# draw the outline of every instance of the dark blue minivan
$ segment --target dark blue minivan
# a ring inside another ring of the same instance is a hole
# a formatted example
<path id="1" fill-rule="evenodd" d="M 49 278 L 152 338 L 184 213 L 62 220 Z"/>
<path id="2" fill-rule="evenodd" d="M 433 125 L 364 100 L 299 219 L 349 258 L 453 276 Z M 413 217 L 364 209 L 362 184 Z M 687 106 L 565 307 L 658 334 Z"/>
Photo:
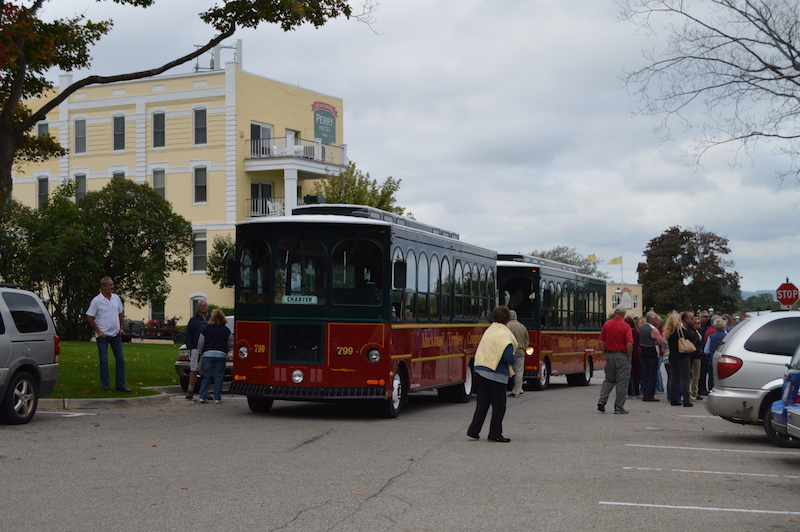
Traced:
<path id="1" fill-rule="evenodd" d="M 783 447 L 800 447 L 800 399 L 798 395 L 800 391 L 800 347 L 798 347 L 787 367 L 784 377 L 781 399 L 772 403 L 770 416 L 765 416 L 765 428 L 768 435 L 773 442 Z"/>

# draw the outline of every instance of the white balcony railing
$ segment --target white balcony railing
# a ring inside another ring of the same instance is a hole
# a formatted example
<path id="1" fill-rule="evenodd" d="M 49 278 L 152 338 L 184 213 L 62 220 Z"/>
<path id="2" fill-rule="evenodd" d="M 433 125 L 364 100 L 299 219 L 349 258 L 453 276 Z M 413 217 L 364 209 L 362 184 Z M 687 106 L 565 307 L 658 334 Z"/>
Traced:
<path id="1" fill-rule="evenodd" d="M 249 139 L 250 149 L 250 157 L 254 159 L 280 157 L 291 157 L 307 159 L 331 164 L 344 166 L 348 165 L 346 149 L 346 145 L 337 145 L 323 144 L 319 138 L 311 141 L 290 136 L 279 138 L 257 139 Z"/>

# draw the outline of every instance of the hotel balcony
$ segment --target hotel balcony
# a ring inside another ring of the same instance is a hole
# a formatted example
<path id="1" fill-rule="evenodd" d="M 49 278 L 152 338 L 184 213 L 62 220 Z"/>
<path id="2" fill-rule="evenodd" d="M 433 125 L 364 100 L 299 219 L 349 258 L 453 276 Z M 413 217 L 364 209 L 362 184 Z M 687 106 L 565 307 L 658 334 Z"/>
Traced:
<path id="1" fill-rule="evenodd" d="M 254 139 L 248 140 L 250 157 L 249 166 L 261 166 L 252 160 L 275 159 L 289 158 L 318 163 L 322 166 L 346 167 L 348 163 L 347 158 L 347 145 L 339 145 L 323 144 L 319 138 L 312 141 L 295 137 L 291 135 L 280 138 Z M 269 167 L 275 167 L 272 163 Z"/>

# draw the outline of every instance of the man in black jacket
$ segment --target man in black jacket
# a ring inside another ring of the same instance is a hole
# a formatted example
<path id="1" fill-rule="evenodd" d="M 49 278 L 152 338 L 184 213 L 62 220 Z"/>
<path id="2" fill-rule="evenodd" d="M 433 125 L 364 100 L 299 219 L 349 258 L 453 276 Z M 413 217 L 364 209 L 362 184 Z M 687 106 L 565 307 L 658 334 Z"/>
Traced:
<path id="1" fill-rule="evenodd" d="M 198 349 L 198 340 L 202 330 L 208 322 L 210 315 L 208 311 L 208 302 L 204 299 L 199 301 L 198 306 L 198 310 L 192 318 L 188 322 L 186 330 L 186 346 L 190 353 L 190 366 L 189 383 L 186 396 L 186 399 L 193 400 L 193 393 L 197 380 L 197 373 L 200 368 L 200 353 Z"/>

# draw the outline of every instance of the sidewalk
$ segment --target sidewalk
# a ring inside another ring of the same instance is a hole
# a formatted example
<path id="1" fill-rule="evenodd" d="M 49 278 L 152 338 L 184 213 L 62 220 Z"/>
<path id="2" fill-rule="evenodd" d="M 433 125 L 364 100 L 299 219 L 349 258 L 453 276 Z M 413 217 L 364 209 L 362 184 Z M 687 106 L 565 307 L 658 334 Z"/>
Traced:
<path id="1" fill-rule="evenodd" d="M 158 395 L 109 398 L 85 398 L 81 399 L 75 398 L 43 398 L 39 400 L 37 409 L 48 411 L 79 409 L 98 409 L 121 408 L 146 405 L 150 405 L 169 402 L 171 396 L 185 394 L 179 385 L 174 386 L 154 387 L 146 387 L 149 389 L 162 392 Z"/>

